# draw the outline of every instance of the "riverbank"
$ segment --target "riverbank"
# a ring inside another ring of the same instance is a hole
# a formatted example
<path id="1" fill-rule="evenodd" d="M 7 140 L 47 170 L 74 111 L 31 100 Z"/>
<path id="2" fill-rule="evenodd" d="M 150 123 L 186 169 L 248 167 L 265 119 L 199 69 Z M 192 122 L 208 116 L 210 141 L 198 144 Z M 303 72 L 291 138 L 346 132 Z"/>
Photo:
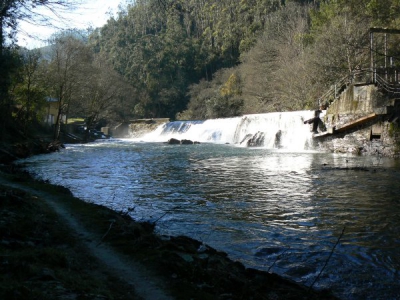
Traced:
<path id="1" fill-rule="evenodd" d="M 156 224 L 135 222 L 126 214 L 114 211 L 98 205 L 87 203 L 76 198 L 65 188 L 32 180 L 28 174 L 22 173 L 9 166 L 0 173 L 1 217 L 0 224 L 2 233 L 0 239 L 1 262 L 0 267 L 3 274 L 0 287 L 0 298 L 5 299 L 334 299 L 329 292 L 317 292 L 298 285 L 273 274 L 245 268 L 241 263 L 230 260 L 225 253 L 216 250 L 198 241 L 185 237 L 165 237 L 156 235 L 153 230 Z"/>

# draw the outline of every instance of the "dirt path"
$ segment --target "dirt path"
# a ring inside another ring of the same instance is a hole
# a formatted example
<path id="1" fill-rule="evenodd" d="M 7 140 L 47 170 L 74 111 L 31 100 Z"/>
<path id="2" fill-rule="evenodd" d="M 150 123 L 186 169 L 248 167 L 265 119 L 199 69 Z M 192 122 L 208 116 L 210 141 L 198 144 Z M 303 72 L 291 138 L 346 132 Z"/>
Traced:
<path id="1" fill-rule="evenodd" d="M 70 228 L 72 232 L 79 236 L 84 244 L 93 256 L 101 262 L 106 270 L 114 276 L 132 286 L 138 296 L 146 300 L 164 300 L 175 299 L 168 294 L 163 286 L 162 281 L 153 274 L 147 270 L 139 263 L 133 261 L 114 251 L 109 247 L 101 243 L 102 236 L 87 230 L 72 213 L 70 210 L 57 200 L 57 196 L 42 191 L 36 190 L 21 183 L 17 183 L 8 181 L 4 178 L 0 176 L 0 184 L 13 188 L 19 189 L 43 199 L 59 216 Z"/>
<path id="2" fill-rule="evenodd" d="M 4 203 L 2 212 L 0 209 L 0 227 L 4 233 L 0 237 L 0 250 L 6 255 L 0 256 L 0 270 L 14 280 L 0 286 L 0 295 L 14 294 L 27 292 L 27 285 L 32 296 L 33 290 L 46 295 L 46 291 L 53 292 L 48 299 L 78 299 L 69 297 L 77 294 L 86 299 L 112 299 L 142 299 L 146 300 L 181 299 L 230 299 L 234 300 L 253 299 L 317 300 L 337 299 L 327 290 L 318 292 L 276 275 L 246 267 L 239 262 L 231 260 L 228 255 L 198 241 L 184 236 L 161 237 L 154 233 L 154 224 L 146 222 L 136 222 L 128 216 L 98 205 L 87 203 L 72 196 L 69 190 L 65 188 L 35 181 L 23 173 L 8 175 L 0 172 L 0 204 Z M 50 277 L 56 286 L 66 291 L 61 298 L 54 294 L 55 289 L 46 286 L 47 282 L 35 282 L 30 278 L 42 278 L 42 271 L 47 269 L 54 272 Z M 16 256 L 14 249 L 19 251 L 20 256 Z M 26 254 L 36 251 L 36 256 Z M 26 297 L 17 299 L 34 299 Z M 13 286 L 18 285 L 17 291 Z"/>

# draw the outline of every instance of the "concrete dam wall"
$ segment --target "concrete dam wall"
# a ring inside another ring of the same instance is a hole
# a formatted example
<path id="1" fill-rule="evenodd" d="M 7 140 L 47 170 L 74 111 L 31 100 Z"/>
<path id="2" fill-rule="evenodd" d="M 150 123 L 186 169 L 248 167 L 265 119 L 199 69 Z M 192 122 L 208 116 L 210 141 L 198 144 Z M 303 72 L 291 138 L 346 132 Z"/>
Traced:
<path id="1" fill-rule="evenodd" d="M 323 118 L 321 120 L 327 130 L 315 135 L 315 140 L 319 147 L 323 149 L 341 153 L 349 153 L 375 155 L 398 157 L 400 153 L 400 128 L 399 124 L 400 110 L 400 99 L 384 93 L 380 92 L 377 86 L 373 84 L 350 84 L 334 101 L 330 103 Z"/>

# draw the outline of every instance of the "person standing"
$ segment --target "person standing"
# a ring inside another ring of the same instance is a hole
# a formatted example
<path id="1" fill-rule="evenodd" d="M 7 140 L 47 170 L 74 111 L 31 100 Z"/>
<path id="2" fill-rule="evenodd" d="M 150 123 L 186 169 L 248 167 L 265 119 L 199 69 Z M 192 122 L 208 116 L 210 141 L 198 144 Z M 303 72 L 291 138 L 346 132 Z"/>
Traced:
<path id="1" fill-rule="evenodd" d="M 322 110 L 320 109 L 314 111 L 314 118 L 312 118 L 308 120 L 304 121 L 304 124 L 312 124 L 312 132 L 314 133 L 318 133 L 318 126 L 321 120 L 320 119 L 320 115 L 322 112 Z"/>

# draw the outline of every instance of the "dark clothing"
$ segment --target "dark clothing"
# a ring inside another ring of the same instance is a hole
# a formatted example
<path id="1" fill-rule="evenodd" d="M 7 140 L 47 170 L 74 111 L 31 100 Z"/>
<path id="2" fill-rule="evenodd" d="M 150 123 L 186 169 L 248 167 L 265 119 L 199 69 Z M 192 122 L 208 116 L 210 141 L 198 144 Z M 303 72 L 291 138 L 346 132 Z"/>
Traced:
<path id="1" fill-rule="evenodd" d="M 317 133 L 318 133 L 318 127 L 320 120 L 319 115 L 320 115 L 322 111 L 320 110 L 316 110 L 314 113 L 314 118 L 304 121 L 304 124 L 313 124 L 312 131 L 312 132 Z"/>
<path id="2" fill-rule="evenodd" d="M 319 117 L 322 112 L 321 110 L 316 110 L 314 113 L 314 117 L 318 117 L 319 119 Z"/>

